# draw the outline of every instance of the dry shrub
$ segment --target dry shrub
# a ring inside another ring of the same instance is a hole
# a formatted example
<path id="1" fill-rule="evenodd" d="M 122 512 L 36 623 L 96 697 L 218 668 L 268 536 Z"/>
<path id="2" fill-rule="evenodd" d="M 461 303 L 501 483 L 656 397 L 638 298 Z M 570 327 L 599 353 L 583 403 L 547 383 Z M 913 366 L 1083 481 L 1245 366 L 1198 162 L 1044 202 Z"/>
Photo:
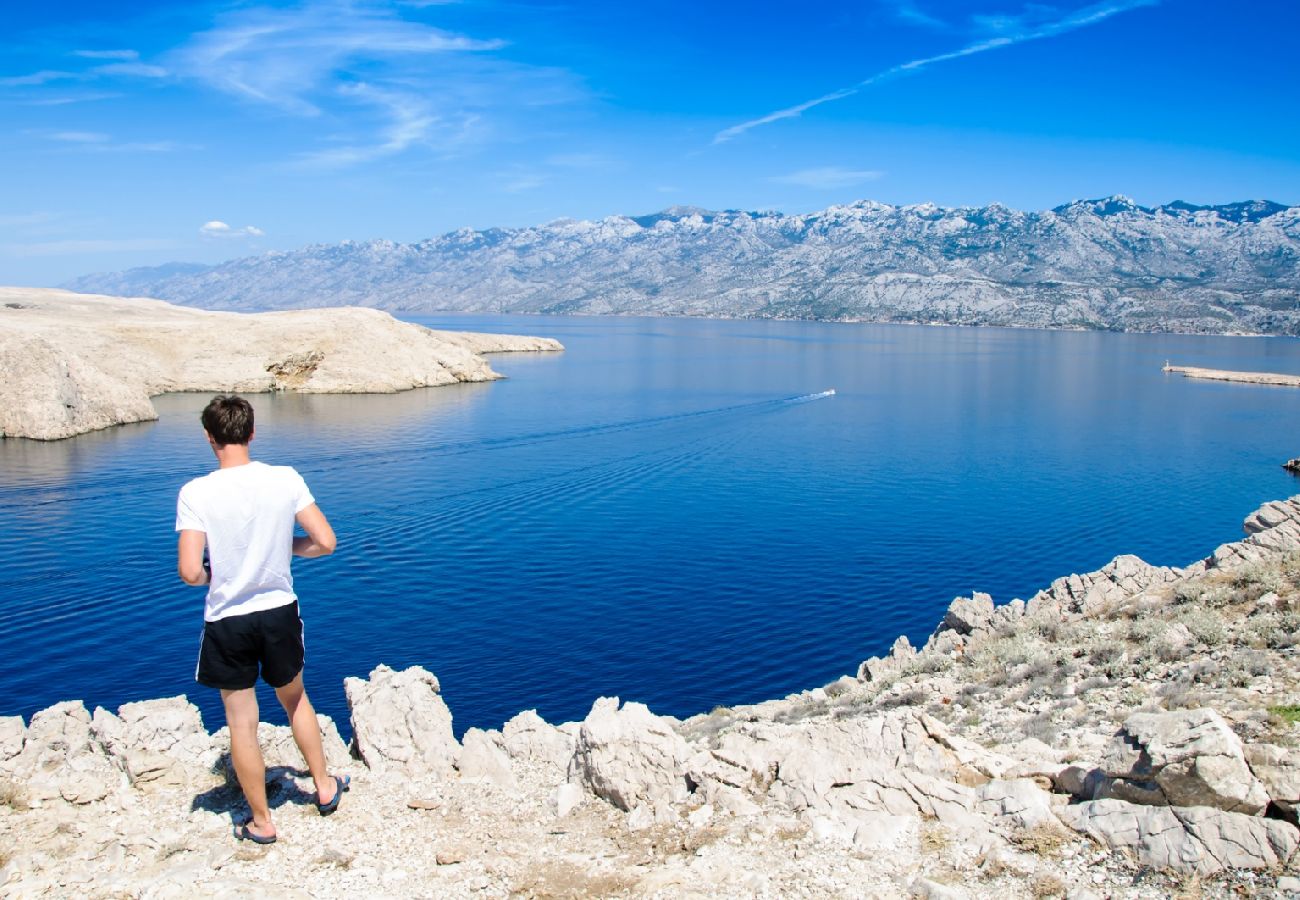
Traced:
<path id="1" fill-rule="evenodd" d="M 1057 876 L 1049 873 L 1040 873 L 1034 876 L 1030 886 L 1034 897 L 1039 898 L 1065 898 L 1068 893 L 1068 888 L 1064 881 Z"/>
<path id="2" fill-rule="evenodd" d="M 1046 823 L 1042 823 L 1032 827 L 1019 830 L 1010 836 L 1011 841 L 1021 849 L 1042 856 L 1057 856 L 1070 837 L 1059 828 Z"/>
<path id="3" fill-rule="evenodd" d="M 21 782 L 8 778 L 0 779 L 0 806 L 7 806 L 17 811 L 29 809 L 29 796 L 26 788 Z"/>

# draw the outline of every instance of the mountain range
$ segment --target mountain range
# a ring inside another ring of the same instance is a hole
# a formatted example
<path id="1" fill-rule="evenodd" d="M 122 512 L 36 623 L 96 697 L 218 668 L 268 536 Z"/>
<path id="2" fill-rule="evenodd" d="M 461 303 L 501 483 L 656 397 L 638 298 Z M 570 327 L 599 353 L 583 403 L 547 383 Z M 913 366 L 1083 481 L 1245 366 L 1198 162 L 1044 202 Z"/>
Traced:
<path id="1" fill-rule="evenodd" d="M 463 229 L 412 244 L 373 239 L 271 252 L 210 266 L 180 263 L 84 276 L 62 285 L 73 290 L 157 298 L 199 307 L 244 310 L 360 305 L 407 313 L 446 311 L 510 313 L 680 315 L 997 325 L 1118 330 L 1300 335 L 1300 207 L 1260 200 L 1205 207 L 1179 201 L 1148 208 L 1120 195 L 1030 213 L 1002 206 L 944 208 L 929 203 L 899 206 L 866 200 L 801 215 L 675 207 L 650 215 L 585 221 L 561 220 L 524 228 Z"/>

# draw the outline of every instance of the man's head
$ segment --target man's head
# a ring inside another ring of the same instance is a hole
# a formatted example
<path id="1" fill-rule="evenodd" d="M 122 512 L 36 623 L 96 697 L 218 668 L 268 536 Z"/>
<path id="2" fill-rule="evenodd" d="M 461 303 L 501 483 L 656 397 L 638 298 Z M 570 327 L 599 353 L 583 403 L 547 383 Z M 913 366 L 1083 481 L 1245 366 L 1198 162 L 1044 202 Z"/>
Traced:
<path id="1" fill-rule="evenodd" d="M 202 412 L 201 420 L 205 430 L 215 446 L 222 447 L 232 444 L 247 445 L 254 434 L 254 412 L 250 403 L 242 397 L 219 395 L 212 399 Z"/>

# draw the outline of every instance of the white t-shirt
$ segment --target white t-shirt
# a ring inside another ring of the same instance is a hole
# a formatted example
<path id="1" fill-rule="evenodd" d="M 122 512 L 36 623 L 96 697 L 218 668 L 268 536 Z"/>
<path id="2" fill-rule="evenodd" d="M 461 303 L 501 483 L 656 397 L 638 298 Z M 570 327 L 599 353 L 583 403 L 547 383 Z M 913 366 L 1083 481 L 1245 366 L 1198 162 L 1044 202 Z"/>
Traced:
<path id="1" fill-rule="evenodd" d="M 243 465 L 217 470 L 188 482 L 179 492 L 175 529 L 205 532 L 212 575 L 205 606 L 205 622 L 275 608 L 295 601 L 290 563 L 296 514 L 316 502 L 300 475 L 290 466 L 270 466 L 256 461 Z"/>

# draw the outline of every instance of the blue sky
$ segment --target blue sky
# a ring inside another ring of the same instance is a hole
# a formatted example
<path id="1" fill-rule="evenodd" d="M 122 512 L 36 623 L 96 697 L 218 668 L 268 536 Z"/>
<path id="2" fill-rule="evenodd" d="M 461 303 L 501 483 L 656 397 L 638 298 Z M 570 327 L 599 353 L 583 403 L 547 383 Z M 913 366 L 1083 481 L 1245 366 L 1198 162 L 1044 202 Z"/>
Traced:
<path id="1" fill-rule="evenodd" d="M 862 0 L 858 2 L 499 2 L 81 3 L 7 4 L 0 16 L 0 284 L 54 284 L 79 274 L 180 260 L 204 261 L 346 239 L 416 240 L 452 230 L 649 212 L 675 204 L 801 212 L 858 199 L 1041 209 L 1074 199 L 1123 193 L 1149 205 L 1176 199 L 1205 203 L 1261 198 L 1300 203 L 1300 117 L 1296 113 L 1300 5 L 1291 0 L 1116 0 L 1034 3 L 993 0 Z"/>

